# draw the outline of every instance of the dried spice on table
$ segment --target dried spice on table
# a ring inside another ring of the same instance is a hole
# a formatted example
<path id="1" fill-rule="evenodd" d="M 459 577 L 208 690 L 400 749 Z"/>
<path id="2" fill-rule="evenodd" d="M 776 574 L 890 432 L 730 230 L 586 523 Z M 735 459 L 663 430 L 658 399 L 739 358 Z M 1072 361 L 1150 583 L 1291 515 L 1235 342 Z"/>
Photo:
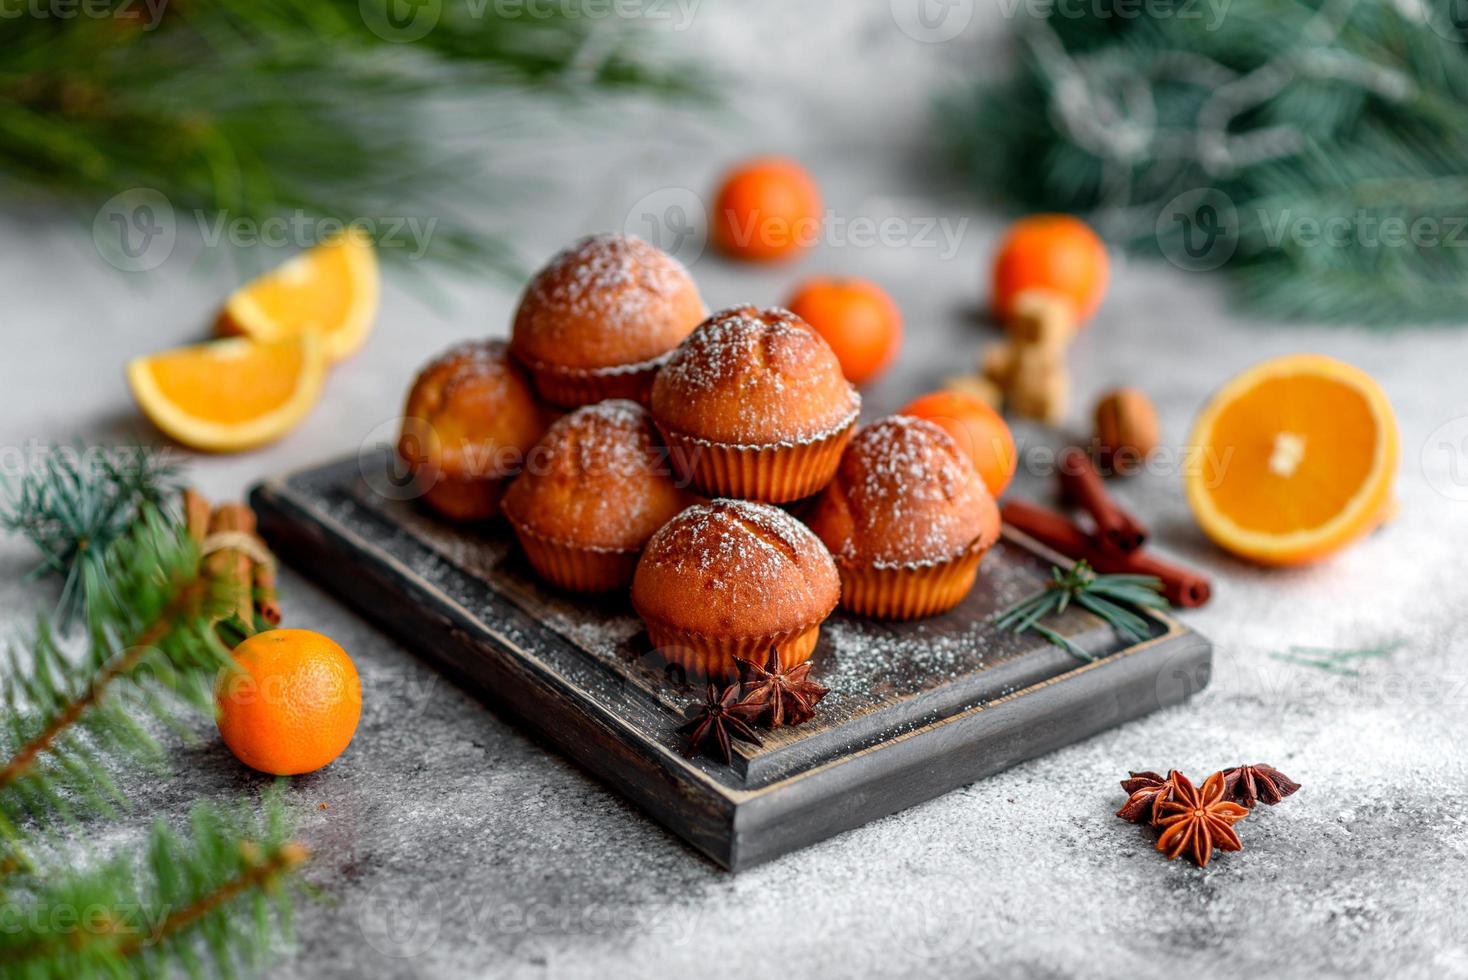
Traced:
<path id="1" fill-rule="evenodd" d="M 1196 788 L 1182 773 L 1174 771 L 1168 775 L 1174 784 L 1174 798 L 1161 804 L 1160 834 L 1156 847 L 1171 860 L 1188 851 L 1198 867 L 1206 867 L 1214 850 L 1237 851 L 1242 850 L 1242 843 L 1233 828 L 1234 824 L 1248 815 L 1248 809 L 1224 798 L 1225 788 L 1223 772 L 1215 773 L 1206 780 L 1201 788 Z"/>
<path id="2" fill-rule="evenodd" d="M 691 757 L 700 750 L 707 750 L 711 744 L 718 747 L 719 755 L 727 766 L 732 760 L 732 740 L 743 741 L 758 746 L 762 743 L 756 732 L 749 726 L 750 709 L 739 705 L 740 685 L 736 683 L 721 689 L 711 683 L 707 685 L 705 701 L 694 709 L 690 721 L 679 730 L 688 737 L 687 754 Z"/>
<path id="3" fill-rule="evenodd" d="M 828 689 L 809 678 L 812 666 L 808 661 L 789 668 L 782 667 L 778 649 L 772 647 L 764 665 L 737 657 L 743 695 L 739 704 L 749 710 L 751 719 L 768 728 L 801 724 L 813 717 L 816 705 L 827 695 Z"/>
<path id="4" fill-rule="evenodd" d="M 1251 810 L 1258 802 L 1273 806 L 1301 788 L 1301 785 L 1267 764 L 1251 764 L 1232 768 L 1222 771 L 1225 797 Z"/>

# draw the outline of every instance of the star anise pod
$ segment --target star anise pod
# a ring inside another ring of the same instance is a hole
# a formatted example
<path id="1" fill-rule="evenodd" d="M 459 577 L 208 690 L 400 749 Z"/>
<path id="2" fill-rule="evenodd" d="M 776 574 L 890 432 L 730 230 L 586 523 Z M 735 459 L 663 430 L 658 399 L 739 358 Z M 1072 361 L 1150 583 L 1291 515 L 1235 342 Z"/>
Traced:
<path id="1" fill-rule="evenodd" d="M 1206 867 L 1215 848 L 1226 851 L 1239 851 L 1243 846 L 1232 825 L 1249 814 L 1243 806 L 1225 799 L 1224 773 L 1218 772 L 1208 777 L 1201 788 L 1195 788 L 1185 775 L 1174 770 L 1167 775 L 1174 785 L 1174 798 L 1161 804 L 1160 836 L 1156 847 L 1171 860 L 1188 850 L 1198 867 Z"/>
<path id="2" fill-rule="evenodd" d="M 1255 764 L 1235 767 L 1223 771 L 1224 797 L 1251 810 L 1259 801 L 1272 806 L 1300 789 L 1301 785 L 1267 764 Z"/>
<path id="3" fill-rule="evenodd" d="M 1161 818 L 1160 804 L 1174 799 L 1175 789 L 1171 771 L 1167 777 L 1151 771 L 1130 772 L 1128 779 L 1121 781 L 1121 787 L 1130 795 L 1125 804 L 1116 812 L 1117 816 L 1134 823 L 1146 822 L 1154 827 Z"/>
<path id="4" fill-rule="evenodd" d="M 805 662 L 788 669 L 782 667 L 777 647 L 772 647 L 763 666 L 754 661 L 737 658 L 744 695 L 741 704 L 749 709 L 751 718 L 767 728 L 801 724 L 813 717 L 815 707 L 829 690 L 810 679 L 811 663 Z"/>
<path id="5" fill-rule="evenodd" d="M 679 729 L 688 737 L 687 753 L 691 758 L 700 749 L 707 749 L 710 743 L 716 745 L 726 765 L 732 761 L 731 740 L 745 741 L 757 746 L 763 743 L 745 719 L 750 716 L 750 710 L 739 705 L 740 684 L 732 684 L 720 691 L 712 682 L 707 687 L 705 702 L 694 710 L 690 721 Z"/>

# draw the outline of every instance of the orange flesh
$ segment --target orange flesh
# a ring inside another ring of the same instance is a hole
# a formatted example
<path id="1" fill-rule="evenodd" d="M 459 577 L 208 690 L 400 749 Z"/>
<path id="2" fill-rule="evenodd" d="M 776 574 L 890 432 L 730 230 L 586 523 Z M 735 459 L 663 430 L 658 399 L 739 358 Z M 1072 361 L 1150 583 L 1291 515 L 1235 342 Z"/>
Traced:
<path id="1" fill-rule="evenodd" d="M 1204 482 L 1219 511 L 1242 527 L 1278 534 L 1319 527 L 1336 517 L 1359 491 L 1370 474 L 1380 433 L 1369 403 L 1357 388 L 1328 377 L 1298 375 L 1267 379 L 1223 409 L 1213 427 L 1211 445 L 1203 460 Z"/>
<path id="2" fill-rule="evenodd" d="M 286 404 L 296 392 L 300 375 L 304 368 L 303 349 L 297 344 L 280 344 L 252 348 L 238 347 L 239 354 L 222 352 L 201 354 L 198 349 L 186 349 L 156 356 L 149 361 L 149 371 L 160 390 L 170 401 L 199 419 L 226 424 L 245 422 L 262 416 Z"/>
<path id="3" fill-rule="evenodd" d="M 349 315 L 353 298 L 351 271 L 346 248 L 327 246 L 306 254 L 288 263 L 276 272 L 264 277 L 249 287 L 250 298 L 275 322 L 293 329 L 329 329 L 341 324 Z"/>

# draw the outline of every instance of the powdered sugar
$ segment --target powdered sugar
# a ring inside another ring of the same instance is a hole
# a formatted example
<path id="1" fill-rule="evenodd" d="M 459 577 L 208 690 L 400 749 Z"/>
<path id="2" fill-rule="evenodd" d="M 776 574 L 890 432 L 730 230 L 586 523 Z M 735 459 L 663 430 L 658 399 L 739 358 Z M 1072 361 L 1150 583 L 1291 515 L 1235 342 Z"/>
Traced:
<path id="1" fill-rule="evenodd" d="M 722 310 L 700 324 L 671 355 L 654 382 L 652 404 L 660 424 L 671 424 L 680 434 L 726 445 L 766 445 L 779 441 L 807 443 L 839 431 L 853 420 L 860 404 L 853 388 L 846 382 L 836 356 L 818 334 L 794 314 L 782 309 L 744 306 Z"/>
<path id="2" fill-rule="evenodd" d="M 693 285 L 687 269 L 677 260 L 637 237 L 615 234 L 601 234 L 584 238 L 557 254 L 529 285 L 521 302 L 522 314 L 526 308 L 554 310 L 561 316 L 599 320 L 607 331 L 645 330 L 647 311 Z M 537 317 L 536 329 L 553 329 L 557 317 Z"/>
<path id="3" fill-rule="evenodd" d="M 709 391 L 740 377 L 753 387 L 769 385 L 777 392 L 785 391 L 785 381 L 780 372 L 767 370 L 767 352 L 773 338 L 792 338 L 808 331 L 793 313 L 776 307 L 762 311 L 751 306 L 720 311 L 709 318 L 676 350 L 663 369 L 678 390 L 686 392 Z M 822 350 L 818 345 L 806 345 L 800 348 L 808 360 L 813 360 Z"/>
<path id="4" fill-rule="evenodd" d="M 683 570 L 695 571 L 717 591 L 747 584 L 767 585 L 786 581 L 790 569 L 823 554 L 823 546 L 802 523 L 778 507 L 741 500 L 717 499 L 708 504 L 689 507 L 655 534 L 646 551 L 650 559 Z"/>
<path id="5" fill-rule="evenodd" d="M 834 546 L 838 559 L 863 560 L 876 567 L 906 567 L 948 560 L 975 541 L 984 526 L 981 509 L 993 509 L 972 468 L 943 430 L 927 420 L 893 415 L 860 429 L 849 444 L 839 471 L 837 492 L 845 494 L 852 518 L 852 535 Z"/>
<path id="6" fill-rule="evenodd" d="M 576 410 L 553 424 L 543 443 L 554 452 L 566 452 L 577 473 L 602 473 L 626 476 L 647 471 L 658 464 L 658 451 L 649 415 L 641 405 L 626 399 L 609 399 Z"/>

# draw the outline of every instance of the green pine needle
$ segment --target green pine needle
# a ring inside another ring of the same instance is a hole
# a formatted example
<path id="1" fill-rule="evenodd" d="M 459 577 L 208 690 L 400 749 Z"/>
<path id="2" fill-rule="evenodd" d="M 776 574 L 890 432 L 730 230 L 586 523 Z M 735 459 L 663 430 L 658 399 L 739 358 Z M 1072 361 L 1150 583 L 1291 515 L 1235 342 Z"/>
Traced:
<path id="1" fill-rule="evenodd" d="M 1189 243 L 1199 248 L 1203 266 L 1233 272 L 1231 296 L 1270 315 L 1391 325 L 1409 322 L 1461 322 L 1468 299 L 1468 75 L 1468 35 L 1448 0 L 1400 4 L 1326 0 L 1234 0 L 1226 5 L 1197 5 L 1192 16 L 1126 16 L 1106 3 L 1020 20 L 1021 57 L 1010 78 L 946 101 L 940 119 L 955 158 L 981 192 L 1024 208 L 1084 212 L 1110 241 L 1177 260 Z M 1237 221 L 1232 229 L 1218 202 L 1226 199 Z M 1173 203 L 1189 191 L 1195 195 L 1176 214 Z M 1223 230 L 1215 240 L 1202 234 L 1209 225 Z"/>
<path id="2" fill-rule="evenodd" d="M 279 784 L 268 792 L 260 808 L 226 808 L 206 803 L 192 809 L 186 831 L 176 831 L 160 820 L 154 827 L 141 861 L 127 853 L 90 868 L 46 868 L 5 899 L 15 922 L 25 926 L 0 930 L 0 974 L 31 980 L 69 980 L 76 977 L 150 977 L 176 974 L 233 976 L 243 969 L 257 970 L 278 936 L 289 939 L 294 906 L 296 869 L 308 858 L 304 848 L 292 840 Z"/>
<path id="3" fill-rule="evenodd" d="M 463 201 L 511 200 L 516 192 L 494 166 L 522 131 L 543 130 L 550 106 L 575 110 L 578 100 L 635 91 L 668 96 L 706 96 L 707 82 L 687 66 L 659 65 L 646 31 L 583 0 L 544 5 L 401 3 L 395 0 L 202 0 L 161 4 L 147 0 L 95 0 L 71 17 L 34 16 L 22 0 L 0 0 L 6 40 L 0 48 L 0 178 L 16 192 L 49 194 L 78 203 L 89 226 L 98 206 L 122 191 L 141 187 L 162 192 L 181 231 L 244 228 L 225 245 L 249 245 L 267 220 L 306 218 L 305 232 L 286 232 L 293 245 L 308 245 L 330 233 L 330 223 L 366 222 L 384 258 L 413 266 L 420 255 L 450 268 L 508 273 L 516 267 L 513 247 L 502 236 L 463 219 Z M 396 32 L 405 16 L 432 18 L 430 30 L 413 39 Z M 258 265 L 275 260 L 273 250 L 219 249 Z"/>
<path id="4" fill-rule="evenodd" d="M 178 466 L 167 454 L 145 447 L 86 447 L 78 444 L 52 446 L 29 463 L 23 474 L 0 485 L 0 529 L 21 534 L 39 550 L 42 561 L 35 574 L 53 573 L 61 577 L 63 584 L 56 615 L 64 627 L 84 605 L 90 587 L 102 581 L 101 565 L 109 548 L 131 528 L 145 505 L 165 509 L 178 488 Z"/>
<path id="5" fill-rule="evenodd" d="M 1272 659 L 1349 676 L 1359 676 L 1360 671 L 1347 665 L 1353 662 L 1364 659 L 1380 659 L 1388 656 L 1401 647 L 1400 641 L 1363 648 L 1341 649 L 1294 645 L 1288 651 L 1271 653 Z"/>
<path id="6" fill-rule="evenodd" d="M 211 685 L 219 670 L 231 661 L 212 624 L 230 609 L 226 588 L 201 576 L 198 550 L 184 530 L 146 504 L 131 529 L 105 552 L 96 570 L 107 586 L 87 592 L 87 646 L 82 657 L 69 655 L 44 616 L 30 634 L 11 644 L 0 692 L 6 715 L 0 726 L 0 837 L 15 841 L 25 822 L 73 821 L 84 811 L 114 812 L 125 801 L 98 761 L 98 752 L 157 764 L 163 751 L 138 718 L 167 718 L 183 704 L 211 711 Z"/>
<path id="7" fill-rule="evenodd" d="M 999 629 L 1017 634 L 1034 632 L 1080 659 L 1093 662 L 1096 658 L 1069 639 L 1040 623 L 1047 617 L 1064 613 L 1072 602 L 1096 615 L 1132 642 L 1141 642 L 1150 636 L 1150 622 L 1134 610 L 1166 608 L 1167 604 L 1161 593 L 1162 583 L 1156 577 L 1131 574 L 1098 574 L 1083 560 L 1068 569 L 1052 567 L 1050 580 L 1043 591 L 1019 601 L 996 614 L 993 622 Z"/>

